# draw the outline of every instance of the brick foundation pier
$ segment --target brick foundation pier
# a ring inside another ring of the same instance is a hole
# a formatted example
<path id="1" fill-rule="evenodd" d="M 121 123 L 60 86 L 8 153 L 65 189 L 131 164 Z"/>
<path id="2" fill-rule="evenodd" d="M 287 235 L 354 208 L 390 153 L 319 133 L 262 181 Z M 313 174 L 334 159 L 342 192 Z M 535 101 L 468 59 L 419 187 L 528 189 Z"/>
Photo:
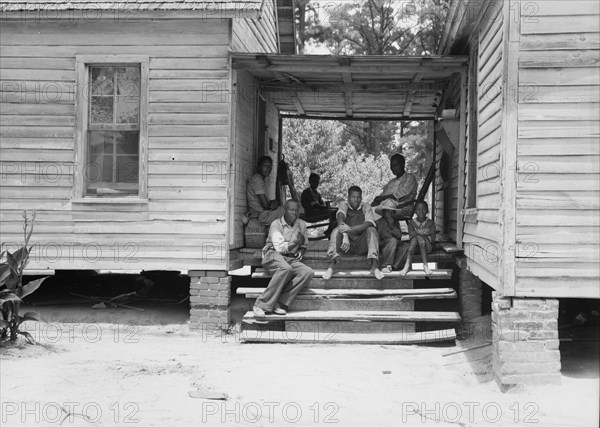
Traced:
<path id="1" fill-rule="evenodd" d="M 199 330 L 227 330 L 229 327 L 230 316 L 229 311 L 229 307 L 231 295 L 231 278 L 226 271 L 189 271 L 188 274 L 190 278 L 190 329 Z"/>
<path id="2" fill-rule="evenodd" d="M 493 359 L 493 366 L 497 381 L 503 387 L 520 384 L 528 385 L 551 384 L 559 384 L 561 380 L 561 368 L 558 333 L 558 299 L 501 297 L 497 292 L 493 292 L 492 299 Z"/>

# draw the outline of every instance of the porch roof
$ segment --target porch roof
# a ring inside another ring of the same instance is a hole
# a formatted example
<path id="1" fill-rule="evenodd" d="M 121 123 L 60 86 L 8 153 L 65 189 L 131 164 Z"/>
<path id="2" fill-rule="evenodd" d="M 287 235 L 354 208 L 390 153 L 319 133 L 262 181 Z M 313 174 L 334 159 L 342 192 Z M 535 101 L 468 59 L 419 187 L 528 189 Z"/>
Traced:
<path id="1" fill-rule="evenodd" d="M 243 54 L 233 53 L 232 58 L 233 69 L 247 70 L 258 79 L 263 96 L 273 101 L 283 115 L 294 116 L 345 119 L 371 119 L 406 120 L 431 119 L 435 117 L 443 93 L 455 73 L 465 72 L 468 58 L 464 56 L 430 56 L 426 57 L 378 56 L 287 55 L 267 54 Z"/>

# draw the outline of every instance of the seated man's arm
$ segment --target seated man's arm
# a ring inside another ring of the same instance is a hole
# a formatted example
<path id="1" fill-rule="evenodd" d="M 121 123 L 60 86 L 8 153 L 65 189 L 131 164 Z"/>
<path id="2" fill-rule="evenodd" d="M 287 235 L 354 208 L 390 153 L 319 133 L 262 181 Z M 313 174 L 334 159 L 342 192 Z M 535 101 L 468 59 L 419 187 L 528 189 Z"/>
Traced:
<path id="1" fill-rule="evenodd" d="M 359 234 L 366 230 L 367 228 L 372 227 L 376 227 L 376 224 L 374 216 L 374 212 L 371 206 L 365 203 L 362 208 L 365 216 L 365 221 L 361 224 L 353 226 L 349 228 L 352 233 Z"/>
<path id="2" fill-rule="evenodd" d="M 297 246 L 303 244 L 297 236 L 293 237 L 291 241 L 286 241 L 284 237 L 283 230 L 281 230 L 280 225 L 278 221 L 274 221 L 270 226 L 269 235 L 269 240 L 271 241 L 276 252 L 283 254 L 288 254 L 291 252 L 296 250 Z"/>
<path id="3" fill-rule="evenodd" d="M 408 221 L 408 235 L 409 235 L 411 239 L 417 236 L 417 234 L 412 223 L 412 219 L 411 221 Z"/>

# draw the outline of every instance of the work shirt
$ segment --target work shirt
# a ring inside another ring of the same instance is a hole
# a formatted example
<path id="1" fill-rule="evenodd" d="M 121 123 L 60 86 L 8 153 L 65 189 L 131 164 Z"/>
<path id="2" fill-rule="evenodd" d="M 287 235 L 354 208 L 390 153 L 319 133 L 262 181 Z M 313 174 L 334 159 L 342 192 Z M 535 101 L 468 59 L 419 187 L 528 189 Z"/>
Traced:
<path id="1" fill-rule="evenodd" d="M 265 210 L 261 204 L 259 199 L 257 195 L 264 194 L 266 197 L 267 193 L 266 186 L 264 178 L 258 173 L 254 173 L 250 178 L 247 183 L 247 200 L 248 208 L 252 217 L 256 217 Z"/>
<path id="2" fill-rule="evenodd" d="M 392 179 L 384 186 L 383 190 L 382 195 L 388 195 L 392 194 L 398 200 L 406 196 L 410 199 L 415 199 L 417 192 L 417 182 L 416 178 L 413 174 L 405 172 L 400 178 L 396 177 Z"/>
<path id="3" fill-rule="evenodd" d="M 337 214 L 341 212 L 346 216 L 344 222 L 349 226 L 354 226 L 362 224 L 365 222 L 370 222 L 374 226 L 376 226 L 375 221 L 373 209 L 371 208 L 370 204 L 366 203 L 362 203 L 356 210 L 352 209 L 345 201 L 339 202 Z"/>
<path id="4" fill-rule="evenodd" d="M 271 223 L 265 248 L 263 250 L 263 256 L 271 245 L 275 251 L 283 255 L 290 255 L 296 253 L 301 248 L 306 248 L 306 223 L 302 220 L 298 218 L 292 227 L 286 222 L 284 216 L 275 220 Z M 299 245 L 291 243 L 297 235 L 301 235 L 300 243 Z"/>

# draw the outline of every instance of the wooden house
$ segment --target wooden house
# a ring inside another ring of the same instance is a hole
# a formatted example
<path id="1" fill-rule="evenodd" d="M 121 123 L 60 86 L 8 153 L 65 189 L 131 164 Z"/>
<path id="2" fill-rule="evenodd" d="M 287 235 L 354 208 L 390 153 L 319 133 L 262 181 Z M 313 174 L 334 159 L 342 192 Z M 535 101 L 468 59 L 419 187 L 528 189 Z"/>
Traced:
<path id="1" fill-rule="evenodd" d="M 2 241 L 9 247 L 21 244 L 23 210 L 37 210 L 30 269 L 36 273 L 67 269 L 92 269 L 102 271 L 178 270 L 191 276 L 191 326 L 229 325 L 230 270 L 240 266 L 244 237 L 241 218 L 246 209 L 246 183 L 260 155 L 271 155 L 276 163 L 281 143 L 281 117 L 287 116 L 341 119 L 432 120 L 441 118 L 434 209 L 437 226 L 462 249 L 459 297 L 463 313 L 480 314 L 482 280 L 495 290 L 493 304 L 495 367 L 502 384 L 555 379 L 561 366 L 557 331 L 558 297 L 599 298 L 598 213 L 598 105 L 598 2 L 543 2 L 452 0 L 439 57 L 346 57 L 294 55 L 293 0 L 205 1 L 172 1 L 130 0 L 93 2 L 50 0 L 46 1 L 0 1 L 1 163 L 0 213 Z M 543 363 L 531 373 L 530 354 Z"/>
<path id="2" fill-rule="evenodd" d="M 290 53 L 290 26 L 292 14 L 279 18 L 285 7 L 272 0 L 228 1 L 145 1 L 129 0 L 96 2 L 51 0 L 47 1 L 1 1 L 1 105 L 2 189 L 1 224 L 2 241 L 8 248 L 20 245 L 22 237 L 22 210 L 37 210 L 30 269 L 41 273 L 65 269 L 90 269 L 122 272 L 148 270 L 206 270 L 225 271 L 232 267 L 227 253 L 240 234 L 228 236 L 229 221 L 245 207 L 244 178 L 257 155 L 253 147 L 257 87 L 241 75 L 237 83 L 230 67 L 230 52 L 253 52 L 276 53 L 280 51 L 280 34 L 284 39 L 284 52 Z M 261 103 L 261 113 L 270 129 L 262 138 L 277 139 L 278 120 L 271 106 Z M 239 145 L 232 159 L 234 141 Z M 233 117 L 241 122 L 234 128 Z M 236 94 L 236 85 L 245 86 Z M 288 26 L 280 33 L 279 24 Z"/>
<path id="3" fill-rule="evenodd" d="M 449 113 L 442 122 L 452 145 L 438 145 L 435 212 L 437 227 L 446 233 L 464 250 L 462 294 L 468 296 L 484 282 L 494 290 L 492 317 L 498 340 L 494 342 L 497 372 L 501 381 L 548 379 L 547 373 L 557 373 L 560 366 L 556 325 L 559 298 L 600 298 L 599 216 L 600 162 L 599 128 L 600 124 L 600 19 L 598 1 L 542 2 L 453 0 L 439 54 L 469 56 L 469 68 L 446 93 L 441 107 Z M 549 351 L 539 358 L 518 359 L 527 346 L 538 352 Z M 535 370 L 527 369 L 525 363 L 509 365 L 515 361 L 546 361 Z"/>

